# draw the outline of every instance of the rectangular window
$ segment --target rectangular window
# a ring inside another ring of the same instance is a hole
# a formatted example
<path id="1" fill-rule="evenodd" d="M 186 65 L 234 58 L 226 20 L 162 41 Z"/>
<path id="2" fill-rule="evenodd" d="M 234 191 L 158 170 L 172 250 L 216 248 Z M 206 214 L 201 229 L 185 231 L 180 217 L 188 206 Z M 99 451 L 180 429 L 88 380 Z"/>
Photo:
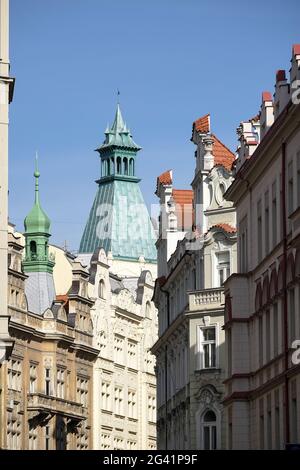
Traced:
<path id="1" fill-rule="evenodd" d="M 101 390 L 101 397 L 102 403 L 101 405 L 102 409 L 109 411 L 111 410 L 111 386 L 109 382 L 104 382 L 103 380 Z"/>
<path id="2" fill-rule="evenodd" d="M 83 377 L 77 377 L 76 384 L 76 386 L 77 402 L 87 408 L 88 406 L 88 379 Z"/>
<path id="3" fill-rule="evenodd" d="M 115 396 L 114 398 L 115 402 L 115 406 L 114 410 L 115 414 L 119 415 L 123 415 L 124 413 L 123 406 L 124 402 L 123 389 L 122 387 L 116 386 L 115 389 Z"/>
<path id="4" fill-rule="evenodd" d="M 219 253 L 216 254 L 217 258 L 217 262 L 218 282 L 218 286 L 220 287 L 222 286 L 224 281 L 229 277 L 230 273 L 230 254 L 227 250 L 227 252 L 223 252 Z"/>
<path id="5" fill-rule="evenodd" d="M 45 394 L 49 396 L 50 394 L 51 396 L 51 372 L 49 368 L 46 368 L 45 371 Z"/>
<path id="6" fill-rule="evenodd" d="M 272 185 L 272 244 L 273 248 L 276 246 L 277 242 L 277 197 L 276 190 L 277 192 L 276 185 L 276 180 Z"/>
<path id="7" fill-rule="evenodd" d="M 278 307 L 277 303 L 274 303 L 273 306 L 273 352 L 275 358 L 278 354 Z"/>
<path id="8" fill-rule="evenodd" d="M 216 368 L 216 327 L 214 326 L 212 327 L 206 327 L 200 329 L 200 368 L 204 369 L 207 368 Z"/>
<path id="9" fill-rule="evenodd" d="M 155 423 L 156 421 L 156 399 L 154 395 L 149 395 L 148 398 L 148 421 Z"/>
<path id="10" fill-rule="evenodd" d="M 50 433 L 50 427 L 51 426 L 47 425 L 45 427 L 45 450 L 50 450 L 51 446 L 50 448 L 50 438 L 51 440 Z"/>
<path id="11" fill-rule="evenodd" d="M 288 202 L 288 215 L 290 215 L 293 211 L 293 190 L 294 192 L 293 183 L 293 161 L 290 161 L 288 165 L 288 198 L 287 196 Z"/>
<path id="12" fill-rule="evenodd" d="M 128 417 L 131 418 L 135 419 L 137 418 L 136 407 L 137 406 L 136 399 L 136 392 L 132 390 L 128 390 Z"/>
<path id="13" fill-rule="evenodd" d="M 128 367 L 135 369 L 137 369 L 137 343 L 133 341 L 128 340 Z"/>
<path id="14" fill-rule="evenodd" d="M 8 362 L 8 388 L 12 390 L 21 391 L 22 389 L 22 381 L 21 372 L 22 368 L 20 360 L 10 359 Z"/>
<path id="15" fill-rule="evenodd" d="M 65 370 L 63 369 L 58 368 L 57 371 L 57 397 L 63 399 L 65 398 Z"/>
<path id="16" fill-rule="evenodd" d="M 266 362 L 269 362 L 271 358 L 271 330 L 270 313 L 270 309 L 266 310 Z"/>
<path id="17" fill-rule="evenodd" d="M 264 449 L 265 444 L 264 433 L 264 411 L 263 406 L 264 408 L 263 399 L 261 399 L 259 403 L 260 412 L 259 421 L 259 431 L 260 445 L 260 449 Z"/>
<path id="18" fill-rule="evenodd" d="M 241 220 L 241 221 L 239 225 L 239 229 L 240 257 L 240 272 L 244 273 L 248 271 L 248 241 L 247 236 L 248 238 L 247 221 L 247 216 Z"/>
<path id="19" fill-rule="evenodd" d="M 258 321 L 258 326 L 259 344 L 259 366 L 261 367 L 263 364 L 263 319 L 262 315 L 260 315 Z"/>
<path id="20" fill-rule="evenodd" d="M 114 361 L 118 364 L 124 365 L 124 338 L 120 336 L 116 335 L 114 337 Z"/>
<path id="21" fill-rule="evenodd" d="M 281 440 L 280 431 L 280 416 L 279 397 L 279 390 L 275 390 L 275 395 L 274 393 L 275 399 L 275 449 L 280 449 L 280 438 Z"/>
<path id="22" fill-rule="evenodd" d="M 265 202 L 265 254 L 266 256 L 269 252 L 270 245 L 269 244 L 269 240 L 270 236 L 269 231 L 269 226 L 270 222 L 269 217 L 269 191 L 266 191 L 265 194 L 264 198 Z"/>
<path id="23" fill-rule="evenodd" d="M 30 375 L 29 388 L 30 393 L 35 393 L 36 391 L 37 373 L 37 369 L 36 365 L 32 365 L 31 363 L 29 371 Z"/>
<path id="24" fill-rule="evenodd" d="M 257 204 L 257 241 L 258 257 L 258 261 L 259 263 L 262 259 L 262 210 L 261 205 L 262 207 L 261 200 L 259 200 Z"/>

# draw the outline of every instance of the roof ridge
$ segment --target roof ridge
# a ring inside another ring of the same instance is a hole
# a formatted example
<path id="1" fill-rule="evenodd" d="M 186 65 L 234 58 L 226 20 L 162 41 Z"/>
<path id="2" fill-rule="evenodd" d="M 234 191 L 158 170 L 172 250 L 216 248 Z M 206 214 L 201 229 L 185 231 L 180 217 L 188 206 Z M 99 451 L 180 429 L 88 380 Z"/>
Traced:
<path id="1" fill-rule="evenodd" d="M 235 154 L 219 139 L 213 132 L 212 135 L 222 146 L 226 148 L 226 150 L 228 150 L 233 156 L 235 159 Z"/>

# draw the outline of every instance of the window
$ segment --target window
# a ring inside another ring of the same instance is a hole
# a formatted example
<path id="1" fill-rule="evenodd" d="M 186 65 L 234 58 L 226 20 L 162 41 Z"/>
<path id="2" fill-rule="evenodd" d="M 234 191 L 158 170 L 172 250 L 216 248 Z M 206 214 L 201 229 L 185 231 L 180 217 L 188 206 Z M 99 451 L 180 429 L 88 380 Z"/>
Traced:
<path id="1" fill-rule="evenodd" d="M 289 305 L 289 334 L 290 338 L 289 338 L 291 342 L 295 339 L 296 330 L 295 325 L 295 300 L 294 289 L 292 288 L 293 289 L 289 289 L 288 293 Z"/>
<path id="2" fill-rule="evenodd" d="M 152 319 L 151 318 L 151 303 L 148 301 L 146 304 L 146 312 L 145 310 L 146 318 Z"/>
<path id="3" fill-rule="evenodd" d="M 20 415 L 14 412 L 9 411 L 7 414 L 7 445 L 8 449 L 19 450 L 20 450 L 21 446 L 21 426 Z"/>
<path id="4" fill-rule="evenodd" d="M 122 438 L 115 437 L 113 440 L 114 444 L 114 450 L 122 450 L 124 447 L 124 443 Z"/>
<path id="5" fill-rule="evenodd" d="M 99 298 L 104 299 L 105 299 L 105 283 L 103 279 L 101 279 L 99 283 L 98 293 L 99 297 Z"/>
<path id="6" fill-rule="evenodd" d="M 21 365 L 21 361 L 19 360 L 10 359 L 8 362 L 8 388 L 12 390 L 21 391 L 22 389 Z"/>
<path id="7" fill-rule="evenodd" d="M 126 158 L 125 157 L 123 161 L 124 167 L 124 174 L 127 175 L 128 175 L 128 159 Z"/>
<path id="8" fill-rule="evenodd" d="M 204 369 L 207 368 L 212 368 L 216 367 L 216 327 L 210 327 L 200 328 L 200 368 Z"/>
<path id="9" fill-rule="evenodd" d="M 123 388 L 118 386 L 116 386 L 115 389 L 115 408 L 114 410 L 115 414 L 119 415 L 123 415 L 124 414 L 123 405 L 124 400 L 123 393 Z"/>
<path id="10" fill-rule="evenodd" d="M 124 362 L 123 351 L 124 353 L 124 338 L 123 338 L 119 336 L 115 335 L 114 340 L 114 361 L 119 364 L 123 364 Z"/>
<path id="11" fill-rule="evenodd" d="M 294 380 L 291 383 L 291 442 L 297 442 L 298 436 L 298 419 L 297 398 L 297 382 L 298 381 Z"/>
<path id="12" fill-rule="evenodd" d="M 36 427 L 31 428 L 30 426 L 29 431 L 29 442 L 28 444 L 29 450 L 37 450 L 37 439 L 38 435 L 37 431 L 37 427 Z"/>
<path id="13" fill-rule="evenodd" d="M 111 447 L 111 439 L 110 434 L 104 433 L 102 433 L 101 436 L 101 449 L 105 450 L 106 449 L 110 449 Z"/>
<path id="14" fill-rule="evenodd" d="M 258 319 L 258 334 L 259 346 L 258 350 L 259 356 L 259 366 L 260 368 L 263 364 L 263 318 L 261 314 Z"/>
<path id="15" fill-rule="evenodd" d="M 128 340 L 128 367 L 130 368 L 137 369 L 137 343 L 136 343 L 133 341 Z"/>
<path id="16" fill-rule="evenodd" d="M 136 392 L 132 390 L 129 390 L 128 393 L 128 417 L 131 418 L 136 419 Z"/>
<path id="17" fill-rule="evenodd" d="M 248 265 L 247 252 L 248 248 L 247 243 L 247 216 L 240 221 L 239 228 L 240 256 L 240 271 L 243 273 L 248 271 Z"/>
<path id="18" fill-rule="evenodd" d="M 273 352 L 275 358 L 278 354 L 278 304 L 276 303 L 274 303 L 273 308 L 273 345 L 274 350 Z"/>
<path id="19" fill-rule="evenodd" d="M 264 406 L 263 399 L 261 399 L 259 403 L 259 433 L 260 445 L 260 449 L 264 449 L 265 444 L 264 435 Z"/>
<path id="20" fill-rule="evenodd" d="M 156 422 L 156 399 L 154 395 L 149 395 L 148 398 L 148 421 L 152 422 Z"/>
<path id="21" fill-rule="evenodd" d="M 45 427 L 45 450 L 50 450 L 50 427 L 51 426 L 47 425 Z"/>
<path id="22" fill-rule="evenodd" d="M 230 254 L 227 250 L 227 252 L 217 253 L 217 260 L 218 282 L 218 286 L 221 287 L 222 286 L 224 281 L 229 277 L 230 273 Z"/>
<path id="23" fill-rule="evenodd" d="M 288 215 L 290 215 L 293 211 L 293 161 L 290 161 L 288 165 L 288 193 L 287 197 L 288 201 Z"/>
<path id="24" fill-rule="evenodd" d="M 270 315 L 270 311 L 268 308 L 266 311 L 266 362 L 269 362 L 271 358 L 271 328 Z"/>
<path id="25" fill-rule="evenodd" d="M 77 402 L 78 402 L 85 407 L 88 407 L 88 379 L 81 377 L 77 377 Z"/>
<path id="26" fill-rule="evenodd" d="M 203 421 L 203 439 L 202 448 L 205 450 L 213 450 L 217 449 L 217 434 L 216 417 L 215 413 L 211 410 L 209 410 L 204 414 Z"/>
<path id="27" fill-rule="evenodd" d="M 57 369 L 57 397 L 63 399 L 65 398 L 65 370 L 63 369 Z"/>
<path id="28" fill-rule="evenodd" d="M 267 191 L 266 190 L 264 200 L 265 198 L 265 254 L 266 256 L 269 252 L 270 245 L 269 242 L 269 222 L 270 224 L 269 215 L 269 191 Z"/>
<path id="29" fill-rule="evenodd" d="M 121 157 L 117 157 L 117 174 L 121 174 Z"/>
<path id="30" fill-rule="evenodd" d="M 102 409 L 109 411 L 111 410 L 111 387 L 110 383 L 106 382 L 102 382 L 101 398 L 102 400 Z"/>
<path id="31" fill-rule="evenodd" d="M 45 371 L 45 394 L 47 395 L 51 395 L 51 372 L 49 368 L 46 368 Z"/>
<path id="32" fill-rule="evenodd" d="M 260 262 L 262 258 L 262 215 L 261 200 L 259 200 L 257 204 L 257 237 L 258 257 L 258 262 Z"/>
<path id="33" fill-rule="evenodd" d="M 280 449 L 280 443 L 281 439 L 280 432 L 280 416 L 279 397 L 279 390 L 275 390 L 275 449 Z"/>
<path id="34" fill-rule="evenodd" d="M 36 365 L 34 365 L 30 364 L 29 375 L 30 373 L 29 382 L 29 389 L 30 393 L 35 393 L 36 391 L 37 373 L 37 369 Z"/>
<path id="35" fill-rule="evenodd" d="M 276 180 L 272 185 L 272 231 L 273 243 L 273 247 L 275 247 L 277 243 L 277 197 L 276 190 L 277 192 L 276 185 Z"/>
<path id="36" fill-rule="evenodd" d="M 33 260 L 37 258 L 37 249 L 36 242 L 34 241 L 30 241 L 30 249 L 31 259 Z"/>

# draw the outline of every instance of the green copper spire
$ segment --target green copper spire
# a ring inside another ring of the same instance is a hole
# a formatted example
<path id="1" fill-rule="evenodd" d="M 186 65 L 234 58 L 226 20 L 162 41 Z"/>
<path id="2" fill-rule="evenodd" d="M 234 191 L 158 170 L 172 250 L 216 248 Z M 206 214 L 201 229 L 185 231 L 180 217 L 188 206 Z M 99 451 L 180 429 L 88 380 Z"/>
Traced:
<path id="1" fill-rule="evenodd" d="M 26 242 L 25 247 L 25 259 L 23 263 L 24 272 L 47 272 L 52 273 L 54 262 L 49 258 L 48 245 L 48 240 L 50 236 L 50 220 L 40 205 L 39 196 L 39 180 L 40 174 L 38 168 L 38 158 L 36 154 L 35 169 L 34 173 L 35 181 L 35 199 L 34 204 L 31 210 L 24 220 L 25 233 L 24 233 Z"/>
<path id="2" fill-rule="evenodd" d="M 135 163 L 138 152 L 141 148 L 133 141 L 132 136 L 124 120 L 118 103 L 114 121 L 111 127 L 107 126 L 104 143 L 97 149 L 101 159 L 101 178 L 97 180 L 98 190 L 81 240 L 79 253 L 93 253 L 96 248 L 103 247 L 107 253 L 111 252 L 114 258 L 133 261 L 138 261 L 140 257 L 144 257 L 146 261 L 156 263 L 155 235 L 150 217 L 141 192 L 135 172 Z"/>

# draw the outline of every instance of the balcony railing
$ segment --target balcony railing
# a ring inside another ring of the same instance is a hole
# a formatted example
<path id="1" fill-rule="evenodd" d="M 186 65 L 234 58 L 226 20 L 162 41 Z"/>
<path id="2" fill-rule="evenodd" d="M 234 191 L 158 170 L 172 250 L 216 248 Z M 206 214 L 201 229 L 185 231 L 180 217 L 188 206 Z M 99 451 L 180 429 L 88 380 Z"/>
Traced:
<path id="1" fill-rule="evenodd" d="M 42 414 L 56 414 L 58 413 L 63 415 L 72 419 L 82 420 L 87 417 L 86 409 L 79 403 L 48 395 L 41 393 L 28 393 L 28 411 L 37 414 L 41 413 Z"/>
<path id="2" fill-rule="evenodd" d="M 213 288 L 211 289 L 206 289 L 195 291 L 189 293 L 189 309 L 190 311 L 222 309 L 223 308 L 224 302 L 224 293 L 223 288 Z"/>

